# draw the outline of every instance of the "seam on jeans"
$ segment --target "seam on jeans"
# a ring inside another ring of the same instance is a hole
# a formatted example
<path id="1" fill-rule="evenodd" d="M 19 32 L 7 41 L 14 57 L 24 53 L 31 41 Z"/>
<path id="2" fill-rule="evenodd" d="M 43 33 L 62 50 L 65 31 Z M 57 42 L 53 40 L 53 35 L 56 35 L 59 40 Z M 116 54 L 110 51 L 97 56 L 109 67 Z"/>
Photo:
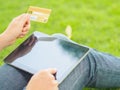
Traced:
<path id="1" fill-rule="evenodd" d="M 85 85 L 88 87 L 95 87 L 96 85 L 96 79 L 98 70 L 97 69 L 97 63 L 95 59 L 93 54 L 91 52 L 90 54 L 92 58 L 92 60 L 89 55 L 88 58 L 90 65 L 89 63 L 90 67 L 90 72 L 89 70 L 90 74 L 90 78 L 87 84 Z M 93 62 L 92 63 L 92 61 L 93 61 Z M 93 64 L 93 65 L 92 66 L 92 64 Z M 92 71 L 92 69 L 93 69 L 93 70 Z"/>

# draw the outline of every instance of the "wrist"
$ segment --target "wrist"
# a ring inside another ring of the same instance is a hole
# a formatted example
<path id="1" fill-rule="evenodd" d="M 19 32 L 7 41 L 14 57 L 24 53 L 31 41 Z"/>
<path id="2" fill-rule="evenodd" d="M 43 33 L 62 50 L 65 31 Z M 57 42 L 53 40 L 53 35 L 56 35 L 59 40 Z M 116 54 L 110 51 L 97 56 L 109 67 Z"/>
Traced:
<path id="1" fill-rule="evenodd" d="M 12 33 L 11 33 L 7 30 L 5 30 L 2 34 L 5 40 L 6 44 L 10 45 L 14 43 L 16 41 L 17 37 Z M 14 33 L 15 33 L 15 32 L 14 31 Z"/>
<path id="2" fill-rule="evenodd" d="M 3 34 L 0 34 L 0 45 L 1 43 L 0 47 L 0 51 L 4 48 L 6 47 Z"/>
<path id="3" fill-rule="evenodd" d="M 10 45 L 14 42 L 12 41 L 10 41 L 8 36 L 7 38 L 7 35 L 4 33 L 0 34 L 0 42 L 1 46 L 0 44 L 0 50 L 1 50 Z"/>

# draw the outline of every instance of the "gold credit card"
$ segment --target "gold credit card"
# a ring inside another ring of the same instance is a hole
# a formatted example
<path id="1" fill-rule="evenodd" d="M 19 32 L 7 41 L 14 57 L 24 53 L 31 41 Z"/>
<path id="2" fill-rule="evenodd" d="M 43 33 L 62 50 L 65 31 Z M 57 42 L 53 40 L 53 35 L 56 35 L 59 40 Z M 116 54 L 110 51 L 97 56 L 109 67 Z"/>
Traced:
<path id="1" fill-rule="evenodd" d="M 31 14 L 30 20 L 44 23 L 47 23 L 48 20 L 51 12 L 51 9 L 42 8 L 38 7 L 30 6 L 28 10 L 28 13 Z"/>

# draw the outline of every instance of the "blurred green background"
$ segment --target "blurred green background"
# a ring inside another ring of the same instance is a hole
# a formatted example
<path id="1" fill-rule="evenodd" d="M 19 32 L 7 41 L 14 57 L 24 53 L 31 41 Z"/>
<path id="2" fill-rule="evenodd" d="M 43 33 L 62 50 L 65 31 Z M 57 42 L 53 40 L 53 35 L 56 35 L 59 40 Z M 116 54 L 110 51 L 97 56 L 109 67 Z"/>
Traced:
<path id="1" fill-rule="evenodd" d="M 70 38 L 78 43 L 86 45 L 96 49 L 103 52 L 108 52 L 116 56 L 119 56 L 120 46 L 119 44 L 120 42 L 120 0 L 57 0 L 59 1 L 53 0 L 4 0 L 0 0 L 0 33 L 2 33 L 6 28 L 12 19 L 17 16 L 23 13 L 26 13 L 29 6 L 36 6 L 44 8 L 48 8 L 52 9 L 52 12 L 49 19 L 48 23 L 45 24 L 36 22 L 31 22 L 31 28 L 29 33 L 25 38 L 17 40 L 17 42 L 13 45 L 7 48 L 0 52 L 0 64 L 3 64 L 3 58 L 7 56 L 11 51 L 12 50 L 16 47 L 25 39 L 31 34 L 35 31 L 38 31 L 43 32 L 48 34 L 61 33 L 65 34 L 65 29 L 67 25 L 71 25 L 73 31 L 72 34 L 72 38 Z M 106 89 L 109 90 L 120 90 L 120 89 Z M 91 89 L 84 89 L 87 90 L 93 90 Z M 99 90 L 103 90 L 105 89 L 101 89 Z"/>

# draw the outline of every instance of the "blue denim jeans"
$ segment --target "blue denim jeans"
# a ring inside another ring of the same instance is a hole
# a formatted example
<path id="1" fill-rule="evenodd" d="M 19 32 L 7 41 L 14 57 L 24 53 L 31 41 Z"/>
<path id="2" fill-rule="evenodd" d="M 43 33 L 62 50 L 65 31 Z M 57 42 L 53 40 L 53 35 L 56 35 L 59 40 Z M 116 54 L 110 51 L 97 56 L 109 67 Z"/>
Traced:
<path id="1" fill-rule="evenodd" d="M 95 50 L 91 49 L 90 53 L 85 57 L 83 61 L 79 64 L 67 78 L 60 86 L 60 90 L 81 90 L 85 87 L 87 87 L 92 88 L 90 87 L 97 88 L 119 88 L 120 86 L 120 59 L 111 55 L 104 53 L 99 52 Z"/>
<path id="2" fill-rule="evenodd" d="M 120 59 L 116 57 L 109 54 L 100 52 L 93 49 L 90 49 L 90 52 L 88 54 L 81 62 L 69 75 L 59 86 L 59 90 L 81 90 L 85 87 L 103 88 L 111 88 L 120 87 Z M 18 69 L 9 65 L 5 64 L 0 68 L 0 90 L 21 90 L 26 86 L 32 75 L 24 71 Z"/>

